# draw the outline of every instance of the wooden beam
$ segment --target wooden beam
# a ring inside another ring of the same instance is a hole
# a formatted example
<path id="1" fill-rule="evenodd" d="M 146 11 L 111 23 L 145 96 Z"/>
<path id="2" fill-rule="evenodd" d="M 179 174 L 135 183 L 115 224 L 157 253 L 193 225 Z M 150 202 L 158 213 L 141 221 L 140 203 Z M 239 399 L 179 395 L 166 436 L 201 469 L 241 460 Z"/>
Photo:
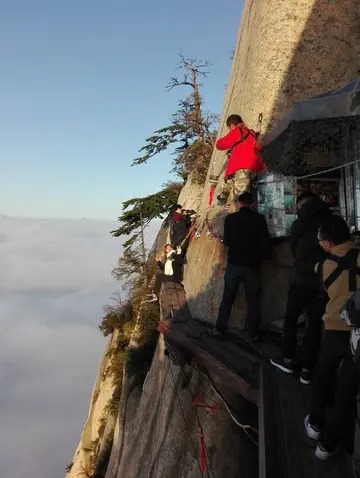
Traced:
<path id="1" fill-rule="evenodd" d="M 258 406 L 258 392 L 254 387 L 207 352 L 196 344 L 190 339 L 180 332 L 175 330 L 167 323 L 163 321 L 160 321 L 158 327 L 158 331 L 174 341 L 179 345 L 188 351 L 195 357 L 197 362 L 217 374 L 221 377 L 226 380 L 226 384 L 232 388 L 243 397 L 257 406 Z"/>
<path id="2" fill-rule="evenodd" d="M 275 379 L 275 372 L 265 365 L 261 363 L 259 371 L 259 408 L 258 412 L 259 434 L 259 478 L 288 478 L 289 476 L 286 467 L 286 459 L 287 455 L 285 446 L 282 419 L 280 410 L 281 406 L 277 383 Z"/>

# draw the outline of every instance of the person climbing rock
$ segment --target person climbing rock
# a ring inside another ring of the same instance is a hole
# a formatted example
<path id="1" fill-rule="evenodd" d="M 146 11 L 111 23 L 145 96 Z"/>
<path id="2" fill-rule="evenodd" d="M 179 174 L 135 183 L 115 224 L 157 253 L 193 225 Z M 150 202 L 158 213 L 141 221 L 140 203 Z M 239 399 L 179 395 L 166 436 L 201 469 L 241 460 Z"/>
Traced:
<path id="1" fill-rule="evenodd" d="M 321 341 L 322 325 L 322 317 L 324 313 L 327 301 L 327 296 L 323 289 L 320 279 L 314 268 L 316 264 L 324 262 L 327 256 L 324 250 L 320 247 L 317 236 L 319 227 L 325 222 L 332 217 L 332 213 L 326 204 L 316 195 L 312 193 L 305 193 L 299 197 L 297 206 L 298 210 L 298 218 L 294 221 L 290 233 L 290 241 L 294 262 L 288 295 L 284 322 L 282 352 L 282 357 L 272 359 L 270 363 L 285 373 L 293 375 L 297 368 L 301 368 L 300 381 L 306 385 L 310 384 Z M 307 325 L 303 341 L 302 355 L 297 359 L 297 341 L 298 319 L 303 311 L 307 312 Z"/>
<path id="2" fill-rule="evenodd" d="M 191 225 L 191 218 L 188 210 L 183 208 L 181 212 L 183 216 L 187 227 L 189 228 Z"/>
<path id="3" fill-rule="evenodd" d="M 308 437 L 317 441 L 315 456 L 323 461 L 334 453 L 340 441 L 351 455 L 353 444 L 357 383 L 356 370 L 352 355 L 350 344 L 350 326 L 341 317 L 342 308 L 355 291 L 360 288 L 360 277 L 356 271 L 360 266 L 360 251 L 350 239 L 350 232 L 346 221 L 338 216 L 334 216 L 321 226 L 318 233 L 318 241 L 322 248 L 330 255 L 323 265 L 321 273 L 324 285 L 327 288 L 329 299 L 323 319 L 325 327 L 323 338 L 315 373 L 312 394 L 310 413 L 305 419 L 305 427 Z"/>
<path id="4" fill-rule="evenodd" d="M 174 249 L 171 244 L 166 244 L 164 247 L 163 253 L 157 262 L 157 265 L 160 271 L 156 276 L 154 289 L 150 295 L 149 293 L 147 302 L 153 302 L 158 301 L 161 286 L 163 282 L 176 282 L 181 283 L 182 279 L 182 267 L 184 260 L 181 254 L 181 248 Z"/>
<path id="5" fill-rule="evenodd" d="M 232 189 L 235 197 L 244 192 L 250 192 L 252 181 L 259 172 L 263 171 L 266 167 L 257 149 L 256 142 L 256 133 L 245 125 L 240 115 L 235 114 L 228 117 L 226 122 L 229 132 L 227 135 L 219 139 L 216 143 L 216 148 L 221 151 L 227 151 L 228 156 L 228 160 L 224 176 L 224 180 L 221 186 L 219 195 L 217 197 L 218 205 L 224 205 Z"/>
<path id="6" fill-rule="evenodd" d="M 192 210 L 182 209 L 182 213 L 184 221 L 185 221 L 186 229 L 186 235 L 184 239 L 182 239 L 181 243 L 180 243 L 182 251 L 182 256 L 185 257 L 188 248 L 190 243 L 190 235 L 189 233 L 194 219 L 195 211 Z"/>
<path id="7" fill-rule="evenodd" d="M 207 331 L 214 337 L 223 338 L 227 329 L 232 306 L 236 297 L 240 284 L 244 284 L 247 307 L 246 327 L 253 340 L 258 340 L 260 333 L 260 292 L 261 266 L 264 260 L 269 257 L 270 247 L 270 237 L 264 216 L 252 210 L 254 199 L 250 193 L 243 193 L 238 198 L 236 204 L 238 211 L 227 216 L 225 220 L 223 243 L 228 249 L 227 265 L 224 277 L 224 291 L 217 318 L 216 327 Z"/>
<path id="8" fill-rule="evenodd" d="M 183 209 L 181 205 L 179 204 L 174 206 L 172 216 L 171 214 L 170 229 L 170 240 L 171 244 L 175 247 L 181 247 L 184 256 L 186 252 L 186 246 L 184 247 L 189 230 L 190 225 L 188 220 L 186 216 L 182 213 Z"/>

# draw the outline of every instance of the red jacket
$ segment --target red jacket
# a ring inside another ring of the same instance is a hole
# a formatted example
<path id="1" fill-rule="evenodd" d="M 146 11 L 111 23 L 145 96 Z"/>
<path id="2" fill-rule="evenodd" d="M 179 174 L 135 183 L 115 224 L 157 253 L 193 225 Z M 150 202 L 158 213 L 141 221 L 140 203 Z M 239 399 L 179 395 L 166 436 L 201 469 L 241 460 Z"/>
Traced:
<path id="1" fill-rule="evenodd" d="M 244 136 L 248 135 L 244 141 L 236 145 L 231 151 L 224 176 L 230 175 L 241 169 L 247 169 L 252 171 L 258 173 L 267 168 L 263 161 L 257 148 L 256 140 L 254 131 L 249 129 L 244 123 L 242 125 L 233 129 L 225 136 L 219 139 L 216 143 L 216 148 L 223 151 L 230 150 L 234 145 L 237 142 Z"/>

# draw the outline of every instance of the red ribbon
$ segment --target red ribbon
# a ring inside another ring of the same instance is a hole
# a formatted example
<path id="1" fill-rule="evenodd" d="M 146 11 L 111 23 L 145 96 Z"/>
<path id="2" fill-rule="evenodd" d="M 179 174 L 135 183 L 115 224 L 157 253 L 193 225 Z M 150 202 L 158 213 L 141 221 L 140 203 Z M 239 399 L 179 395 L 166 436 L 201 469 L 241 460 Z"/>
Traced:
<path id="1" fill-rule="evenodd" d="M 201 472 L 204 473 L 205 473 L 206 469 L 206 450 L 204 436 L 203 431 L 201 425 L 199 428 L 200 448 L 200 464 Z"/>
<path id="2" fill-rule="evenodd" d="M 213 185 L 210 187 L 209 194 L 208 205 L 211 206 L 212 206 L 214 197 L 214 193 L 216 186 L 217 185 Z"/>
<path id="3" fill-rule="evenodd" d="M 213 415 L 214 414 L 215 414 L 217 410 L 219 410 L 221 406 L 220 404 L 215 402 L 211 404 L 207 403 L 204 399 L 204 392 L 200 392 L 198 396 L 193 400 L 193 403 L 194 407 L 203 408 L 209 409 Z"/>

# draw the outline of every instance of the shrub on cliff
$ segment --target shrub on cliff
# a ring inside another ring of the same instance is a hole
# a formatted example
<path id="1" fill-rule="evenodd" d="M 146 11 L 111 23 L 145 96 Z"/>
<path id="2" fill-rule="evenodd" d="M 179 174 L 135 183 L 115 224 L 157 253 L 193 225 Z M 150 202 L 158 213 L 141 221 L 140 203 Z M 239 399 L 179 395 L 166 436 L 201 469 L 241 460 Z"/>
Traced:
<path id="1" fill-rule="evenodd" d="M 125 324 L 133 319 L 133 315 L 134 313 L 132 304 L 130 300 L 122 301 L 118 297 L 116 305 L 109 305 L 104 307 L 105 314 L 99 327 L 100 330 L 105 337 L 113 333 L 115 329 L 122 330 Z"/>
<path id="2" fill-rule="evenodd" d="M 125 247 L 130 246 L 140 235 L 141 228 L 146 228 L 153 219 L 163 219 L 168 212 L 170 207 L 176 202 L 182 188 L 182 184 L 178 182 L 167 182 L 159 192 L 143 197 L 137 198 L 133 198 L 124 202 L 122 206 L 122 213 L 118 219 L 121 226 L 117 229 L 110 232 L 115 237 L 131 235 L 130 239 L 125 243 Z"/>

